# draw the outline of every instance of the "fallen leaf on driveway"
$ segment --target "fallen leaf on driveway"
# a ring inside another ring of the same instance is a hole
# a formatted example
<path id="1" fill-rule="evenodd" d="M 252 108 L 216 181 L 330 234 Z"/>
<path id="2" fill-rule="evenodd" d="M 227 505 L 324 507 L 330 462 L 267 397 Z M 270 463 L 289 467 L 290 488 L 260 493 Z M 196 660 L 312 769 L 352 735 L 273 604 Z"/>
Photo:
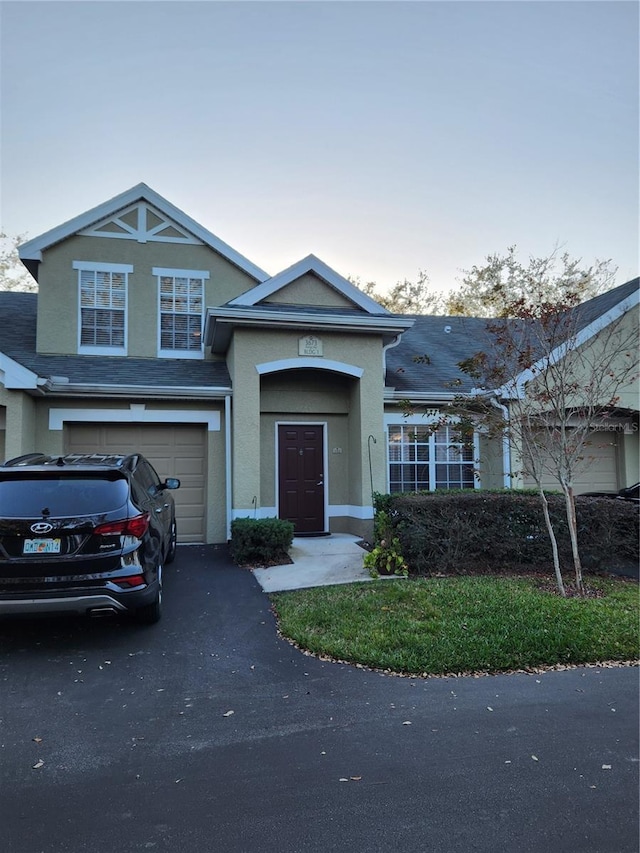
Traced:
<path id="1" fill-rule="evenodd" d="M 539 760 L 535 755 L 531 755 L 531 758 L 535 761 L 539 761 Z"/>
<path id="2" fill-rule="evenodd" d="M 39 759 L 35 765 L 33 765 L 33 769 L 40 769 L 43 765 L 44 767 L 44 763 L 43 759 Z"/>
<path id="3" fill-rule="evenodd" d="M 229 717 L 235 713 L 233 710 L 230 710 L 226 712 L 221 716 L 228 717 Z"/>
<path id="4" fill-rule="evenodd" d="M 410 722 L 412 721 L 404 721 L 402 724 L 406 726 L 413 724 Z"/>
<path id="5" fill-rule="evenodd" d="M 603 764 L 602 767 L 603 770 L 610 770 L 612 769 L 612 765 Z"/>
<path id="6" fill-rule="evenodd" d="M 35 737 L 31 739 L 36 743 L 40 743 L 42 742 L 42 738 L 38 736 Z"/>

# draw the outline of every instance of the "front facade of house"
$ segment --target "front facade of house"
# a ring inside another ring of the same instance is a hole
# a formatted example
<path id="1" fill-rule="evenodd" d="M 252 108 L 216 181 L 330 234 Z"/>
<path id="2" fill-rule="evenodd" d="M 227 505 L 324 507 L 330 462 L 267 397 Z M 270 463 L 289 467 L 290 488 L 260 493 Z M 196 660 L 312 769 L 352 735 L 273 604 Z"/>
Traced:
<path id="1" fill-rule="evenodd" d="M 181 542 L 226 542 L 233 517 L 279 517 L 291 519 L 298 535 L 337 532 L 370 534 L 373 492 L 442 488 L 499 488 L 510 484 L 510 448 L 477 434 L 473 448 L 461 447 L 446 424 L 434 432 L 427 428 L 424 415 L 405 417 L 399 402 L 407 398 L 433 409 L 432 420 L 453 395 L 449 383 L 456 362 L 470 353 L 479 321 L 467 318 L 414 318 L 392 315 L 312 255 L 272 278 L 145 185 L 140 185 L 21 246 L 20 257 L 39 284 L 39 294 L 0 293 L 0 460 L 31 452 L 144 452 L 162 476 L 179 476 L 183 487 L 175 494 Z M 637 403 L 628 431 L 615 432 L 615 448 L 608 444 L 597 488 L 630 486 L 637 461 Z M 427 350 L 435 354 L 427 371 L 414 356 Z"/>

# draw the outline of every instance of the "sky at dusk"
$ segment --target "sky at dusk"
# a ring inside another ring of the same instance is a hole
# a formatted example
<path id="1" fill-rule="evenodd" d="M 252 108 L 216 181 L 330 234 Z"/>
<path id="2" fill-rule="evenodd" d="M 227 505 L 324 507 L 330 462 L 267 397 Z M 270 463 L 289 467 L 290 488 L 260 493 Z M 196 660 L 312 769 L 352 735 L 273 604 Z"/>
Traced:
<path id="1" fill-rule="evenodd" d="M 524 257 L 549 254 L 557 244 L 586 264 L 610 257 L 619 268 L 616 284 L 638 275 L 638 3 L 588 0 L 543 0 L 411 2 L 303 2 L 162 2 L 31 2 L 1 2 L 0 220 L 5 231 L 35 236 L 143 181 L 271 275 L 312 252 L 343 275 L 376 281 L 383 289 L 424 269 L 436 287 L 448 290 L 465 270 L 515 243 Z"/>

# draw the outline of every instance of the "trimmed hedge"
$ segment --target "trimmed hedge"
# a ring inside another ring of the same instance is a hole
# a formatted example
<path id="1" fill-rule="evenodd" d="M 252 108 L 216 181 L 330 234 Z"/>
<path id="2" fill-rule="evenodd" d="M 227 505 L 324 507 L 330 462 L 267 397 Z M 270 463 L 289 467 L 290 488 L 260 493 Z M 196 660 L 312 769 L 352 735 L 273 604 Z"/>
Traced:
<path id="1" fill-rule="evenodd" d="M 545 523 L 539 494 L 532 492 L 498 491 L 462 491 L 376 496 L 376 511 L 386 512 L 410 572 L 419 575 L 476 572 L 494 572 L 553 569 L 551 545 Z M 594 570 L 612 568 L 638 559 L 639 513 L 635 504 L 603 498 L 578 498 L 576 502 L 579 545 L 583 568 Z M 563 495 L 548 494 L 549 509 L 558 541 L 561 567 L 570 570 L 573 564 Z"/>
<path id="2" fill-rule="evenodd" d="M 280 562 L 285 562 L 288 557 L 288 550 L 292 543 L 295 528 L 291 522 L 275 518 L 258 519 L 246 518 L 240 518 L 233 521 L 231 525 L 231 531 L 230 552 L 233 559 L 238 565 L 274 565 Z"/>

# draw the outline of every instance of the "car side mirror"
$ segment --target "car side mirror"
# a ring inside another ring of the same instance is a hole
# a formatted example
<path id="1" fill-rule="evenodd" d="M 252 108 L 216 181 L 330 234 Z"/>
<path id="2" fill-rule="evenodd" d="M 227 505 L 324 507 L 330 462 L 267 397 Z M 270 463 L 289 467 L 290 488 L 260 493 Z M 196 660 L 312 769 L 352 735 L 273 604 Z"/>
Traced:
<path id="1" fill-rule="evenodd" d="M 180 488 L 181 483 L 178 478 L 167 478 L 163 484 L 162 482 L 161 488 L 173 490 Z"/>

